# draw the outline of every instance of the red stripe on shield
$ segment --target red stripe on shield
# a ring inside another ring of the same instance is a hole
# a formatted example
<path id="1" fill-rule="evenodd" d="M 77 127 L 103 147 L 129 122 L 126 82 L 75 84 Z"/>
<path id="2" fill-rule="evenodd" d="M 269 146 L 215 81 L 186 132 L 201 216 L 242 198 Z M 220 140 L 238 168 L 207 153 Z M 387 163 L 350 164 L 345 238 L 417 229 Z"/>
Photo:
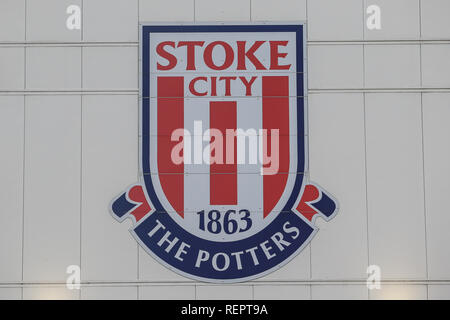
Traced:
<path id="1" fill-rule="evenodd" d="M 210 101 L 210 128 L 219 130 L 222 134 L 223 138 L 222 151 L 222 155 L 218 157 L 222 163 L 213 163 L 213 159 L 217 159 L 217 149 L 211 154 L 210 177 L 210 205 L 237 205 L 237 153 L 236 138 L 235 134 L 227 136 L 225 131 L 228 129 L 236 130 L 237 124 L 237 112 L 236 101 Z M 232 139 L 234 148 L 230 150 L 234 154 L 226 154 L 226 145 L 230 143 L 230 139 Z"/>
<path id="2" fill-rule="evenodd" d="M 264 175 L 263 180 L 264 217 L 266 217 L 273 209 L 281 197 L 285 188 L 287 181 L 289 169 L 289 80 L 288 76 L 264 76 L 262 79 L 262 91 L 263 99 L 262 103 L 263 113 L 263 129 L 267 130 L 267 138 L 263 140 L 263 155 L 270 155 L 274 149 L 271 145 L 271 130 L 279 129 L 279 166 L 278 173 L 271 175 Z M 262 168 L 267 168 L 271 164 L 265 164 Z"/>
<path id="3" fill-rule="evenodd" d="M 171 154 L 173 147 L 180 142 L 171 140 L 171 132 L 180 128 L 184 128 L 184 77 L 158 77 L 157 84 L 157 92 L 158 96 L 157 103 L 157 125 L 158 129 L 157 146 L 157 160 L 159 177 L 162 189 L 168 200 L 176 212 L 182 217 L 184 217 L 184 163 L 176 164 L 172 161 Z"/>

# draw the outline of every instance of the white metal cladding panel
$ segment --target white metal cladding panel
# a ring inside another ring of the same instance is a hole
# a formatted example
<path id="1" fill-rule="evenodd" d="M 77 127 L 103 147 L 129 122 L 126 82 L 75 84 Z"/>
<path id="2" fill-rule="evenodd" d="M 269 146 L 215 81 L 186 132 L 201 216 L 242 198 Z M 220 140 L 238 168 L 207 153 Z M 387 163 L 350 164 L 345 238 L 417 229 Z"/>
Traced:
<path id="1" fill-rule="evenodd" d="M 332 45 L 310 45 L 308 49 L 308 81 L 309 89 L 358 89 L 363 88 L 364 78 L 363 49 L 363 45 L 359 44 L 344 45 L 340 44 Z"/>
<path id="2" fill-rule="evenodd" d="M 363 13 L 363 0 L 344 0 L 340 1 L 328 0 L 311 0 L 307 2 L 308 36 L 309 40 L 363 40 L 363 26 L 364 22 Z"/>
<path id="3" fill-rule="evenodd" d="M 94 46 L 96 47 L 83 47 L 83 89 L 90 90 L 135 90 L 138 86 L 138 50 L 136 46 L 132 47 L 128 46 L 120 47 Z"/>
<path id="4" fill-rule="evenodd" d="M 450 2 L 446 0 L 421 0 L 422 16 L 422 37 L 425 39 L 450 39 L 450 21 L 447 14 L 450 10 Z"/>
<path id="5" fill-rule="evenodd" d="M 139 21 L 166 22 L 181 22 L 194 21 L 194 10 L 195 12 L 194 0 L 182 0 L 184 1 L 176 0 L 139 0 Z M 176 6 L 177 10 L 173 10 Z"/>
<path id="6" fill-rule="evenodd" d="M 196 287 L 192 285 L 182 285 L 184 286 L 176 285 L 151 285 L 149 286 L 141 286 L 139 289 L 139 299 L 144 300 L 159 300 L 182 299 L 196 299 Z"/>
<path id="7" fill-rule="evenodd" d="M 364 28 L 364 39 L 369 40 L 397 40 L 418 39 L 420 36 L 420 0 L 380 0 L 374 1 L 368 0 L 364 0 L 365 8 L 374 4 L 380 6 L 383 15 L 382 20 L 382 29 L 375 32 L 372 32 Z"/>
<path id="8" fill-rule="evenodd" d="M 81 88 L 81 48 L 77 47 L 37 47 L 32 47 L 26 48 L 26 89 L 47 91 L 48 90 L 73 90 Z"/>
<path id="9" fill-rule="evenodd" d="M 373 290 L 369 292 L 369 298 L 375 300 L 383 299 L 384 300 L 395 300 L 399 299 L 412 300 L 422 300 L 427 299 L 427 286 L 423 285 L 392 285 L 389 284 L 381 286 L 383 287 L 379 290 Z"/>
<path id="10" fill-rule="evenodd" d="M 426 270 L 426 256 L 423 177 L 421 106 L 420 93 L 371 93 L 366 95 L 366 139 L 367 161 L 367 188 L 369 251 L 369 264 L 378 264 L 382 269 L 384 278 L 391 279 L 423 279 L 427 277 Z"/>
<path id="11" fill-rule="evenodd" d="M 256 300 L 306 300 L 310 298 L 310 286 L 306 285 L 278 285 L 275 291 L 272 285 L 255 285 L 253 288 L 253 298 Z"/>
<path id="12" fill-rule="evenodd" d="M 340 284 L 335 284 L 331 285 L 315 285 L 311 286 L 311 299 L 330 300 L 368 300 L 368 291 L 366 285 L 360 285 L 348 284 L 344 285 Z"/>
<path id="13" fill-rule="evenodd" d="M 364 98 L 362 93 L 318 93 L 310 95 L 309 104 L 309 111 L 310 177 L 312 181 L 317 181 L 335 191 L 334 196 L 339 200 L 340 210 L 346 214 L 336 216 L 331 223 L 319 220 L 315 220 L 320 229 L 311 245 L 312 279 L 364 279 L 368 260 L 367 251 L 367 226 L 365 185 L 364 108 Z"/>
<path id="14" fill-rule="evenodd" d="M 43 285 L 41 286 L 24 286 L 22 290 L 22 298 L 26 300 L 52 300 L 56 299 L 65 300 L 78 300 L 80 297 L 80 290 L 69 290 L 64 286 L 58 285 L 60 286 L 53 286 Z"/>
<path id="15" fill-rule="evenodd" d="M 25 49 L 20 47 L 4 47 L 0 52 L 0 65 L 1 69 L 0 78 L 0 90 L 22 90 L 24 87 L 24 53 Z"/>
<path id="16" fill-rule="evenodd" d="M 291 21 L 302 21 L 306 20 L 306 0 L 282 0 L 278 1 L 266 0 L 251 0 L 251 19 L 254 21 L 284 21 L 282 20 Z"/>
<path id="17" fill-rule="evenodd" d="M 43 96 L 27 96 L 25 100 L 25 151 L 24 178 L 23 273 L 24 281 L 65 281 L 67 266 L 80 263 L 80 208 L 81 140 L 81 99 L 79 95 Z"/>
<path id="18" fill-rule="evenodd" d="M 0 237 L 0 282 L 16 282 L 21 280 L 22 276 L 22 243 L 23 179 L 23 154 L 24 150 L 23 146 L 24 136 L 24 96 L 0 96 L 0 148 L 2 155 L 2 159 L 0 169 L 1 184 L 0 185 L 0 201 L 1 205 L 0 224 L 1 228 Z"/>
<path id="19" fill-rule="evenodd" d="M 250 0 L 243 1 L 241 0 L 228 0 L 226 3 L 221 0 L 195 0 L 195 19 L 198 21 L 247 21 L 250 19 Z"/>
<path id="20" fill-rule="evenodd" d="M 450 286 L 448 285 L 429 285 L 428 288 L 428 295 L 429 299 L 438 300 L 449 300 L 450 298 Z"/>
<path id="21" fill-rule="evenodd" d="M 446 203 L 447 196 L 450 191 L 450 150 L 450 144 L 444 142 L 450 137 L 450 127 L 447 122 L 450 118 L 450 93 L 429 93 L 423 95 L 423 112 L 424 140 L 425 188 L 426 196 L 427 238 L 429 277 L 432 279 L 448 279 L 450 276 L 450 257 L 449 250 L 442 250 L 442 244 L 449 243 L 450 239 L 450 235 L 448 231 L 450 224 L 450 218 Z"/>
<path id="22" fill-rule="evenodd" d="M 366 45 L 364 54 L 365 60 L 365 86 L 368 88 L 416 88 L 420 87 L 420 45 L 377 45 Z"/>
<path id="23" fill-rule="evenodd" d="M 242 284 L 237 285 L 198 285 L 196 289 L 196 299 L 213 300 L 218 300 L 222 299 L 227 300 L 246 300 L 254 298 L 253 290 L 253 286 Z"/>
<path id="24" fill-rule="evenodd" d="M 14 288 L 11 288 L 8 287 L 4 288 L 0 288 L 0 300 L 17 300 L 21 299 L 22 295 L 22 289 L 18 287 Z"/>
<path id="25" fill-rule="evenodd" d="M 81 5 L 82 0 L 26 0 L 26 41 L 81 41 L 81 30 L 71 30 L 60 26 L 64 26 L 66 17 L 60 13 L 66 12 L 66 8 L 71 5 Z"/>
<path id="26" fill-rule="evenodd" d="M 81 299 L 84 300 L 136 300 L 138 296 L 138 288 L 130 286 L 131 287 L 119 286 L 90 286 L 88 287 L 83 287 L 81 290 Z"/>
<path id="27" fill-rule="evenodd" d="M 0 3 L 0 37 L 1 41 L 25 41 L 25 4 L 26 0 L 2 0 Z"/>
<path id="28" fill-rule="evenodd" d="M 83 0 L 0 0 L 0 144 L 2 148 L 0 232 L 4 246 L 0 246 L 0 298 L 131 298 L 225 298 L 260 299 L 276 297 L 317 298 L 428 298 L 449 298 L 450 260 L 445 245 L 449 241 L 446 196 L 450 190 L 448 164 L 450 160 L 448 120 L 450 116 L 449 43 L 450 37 L 449 0 L 285 0 L 281 1 L 251 0 L 228 1 L 196 0 Z M 138 23 L 168 21 L 307 21 L 309 42 L 308 53 L 310 161 L 310 178 L 324 184 L 339 199 L 341 210 L 332 222 L 317 221 L 322 230 L 300 255 L 280 270 L 254 282 L 230 286 L 212 286 L 197 283 L 174 274 L 147 255 L 126 232 L 130 224 L 118 224 L 108 215 L 107 206 L 118 190 L 138 177 Z M 382 290 L 368 291 L 364 285 L 368 263 L 380 265 L 383 278 L 395 280 L 420 279 L 424 284 L 382 284 Z M 83 280 L 97 283 L 74 292 L 51 283 L 55 281 L 64 284 L 69 264 L 81 264 Z M 70 31 L 64 28 L 68 4 L 82 4 L 82 31 Z M 382 30 L 369 31 L 365 26 L 365 10 L 368 4 L 379 4 L 382 10 Z M 39 286 L 30 286 L 33 281 L 44 282 Z M 114 286 L 111 281 L 120 281 L 122 286 Z"/>
<path id="29" fill-rule="evenodd" d="M 83 1 L 83 15 L 84 19 L 83 32 L 83 39 L 86 41 L 109 41 L 113 42 L 122 41 L 137 41 L 138 37 L 138 0 L 92 0 L 90 1 Z"/>
<path id="30" fill-rule="evenodd" d="M 450 56 L 450 44 L 431 44 L 427 45 L 422 45 L 422 66 L 423 70 L 422 75 L 423 86 L 433 88 L 448 88 L 450 85 L 450 59 L 447 58 Z"/>
<path id="31" fill-rule="evenodd" d="M 81 178 L 82 190 L 81 212 L 82 234 L 82 279 L 92 281 L 100 280 L 105 281 L 111 280 L 124 281 L 137 279 L 137 243 L 132 239 L 127 231 L 128 223 L 123 225 L 119 224 L 105 211 L 104 204 L 108 204 L 111 200 L 110 195 L 120 188 L 137 179 L 138 162 L 137 158 L 138 142 L 136 137 L 138 133 L 136 124 L 138 120 L 137 99 L 136 95 L 84 95 L 82 101 L 82 174 Z"/>

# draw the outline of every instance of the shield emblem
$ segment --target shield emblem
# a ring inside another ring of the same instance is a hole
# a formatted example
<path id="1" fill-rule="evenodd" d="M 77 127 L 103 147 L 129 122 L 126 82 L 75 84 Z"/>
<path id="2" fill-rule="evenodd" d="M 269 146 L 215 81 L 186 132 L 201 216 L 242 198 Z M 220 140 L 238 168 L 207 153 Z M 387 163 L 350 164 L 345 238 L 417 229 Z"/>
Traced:
<path id="1" fill-rule="evenodd" d="M 141 74 L 141 118 L 140 153 L 142 176 L 141 182 L 131 186 L 111 203 L 112 216 L 120 221 L 130 217 L 135 221 L 131 233 L 147 252 L 160 262 L 174 271 L 191 278 L 211 282 L 240 282 L 259 277 L 279 268 L 299 253 L 315 234 L 314 217 L 321 216 L 328 220 L 337 212 L 337 202 L 317 185 L 306 181 L 307 165 L 305 35 L 304 24 L 235 25 L 141 26 L 140 68 Z"/>

